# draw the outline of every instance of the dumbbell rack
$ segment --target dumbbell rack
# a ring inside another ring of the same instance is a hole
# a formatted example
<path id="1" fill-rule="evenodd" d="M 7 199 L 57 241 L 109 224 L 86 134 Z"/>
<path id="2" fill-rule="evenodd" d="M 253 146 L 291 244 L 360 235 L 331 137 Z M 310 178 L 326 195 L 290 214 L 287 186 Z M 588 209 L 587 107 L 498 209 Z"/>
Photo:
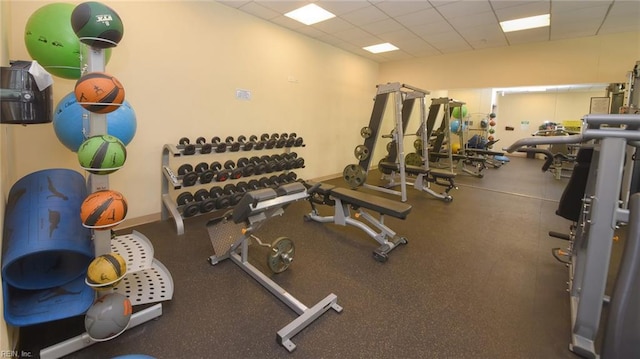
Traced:
<path id="1" fill-rule="evenodd" d="M 200 213 L 190 216 L 185 216 L 183 211 L 184 207 L 173 197 L 174 192 L 184 187 L 195 188 L 206 186 L 236 184 L 251 179 L 256 179 L 260 174 L 235 178 L 230 177 L 224 181 L 220 182 L 213 181 L 209 183 L 202 183 L 199 178 L 193 185 L 187 186 L 183 183 L 183 176 L 172 170 L 173 162 L 182 162 L 186 159 L 202 158 L 206 156 L 213 158 L 221 158 L 218 162 L 222 163 L 229 162 L 237 163 L 237 160 L 250 154 L 261 153 L 265 155 L 271 155 L 280 154 L 293 155 L 292 148 L 306 147 L 301 137 L 297 137 L 296 146 L 291 142 L 286 145 L 282 144 L 275 145 L 270 148 L 255 145 L 251 142 L 239 144 L 233 141 L 226 141 L 227 149 L 221 152 L 202 150 L 208 144 L 199 141 L 185 154 L 185 144 L 164 144 L 162 152 L 161 220 L 166 220 L 171 217 L 175 223 L 177 235 L 184 235 L 184 218 L 201 215 L 208 213 L 214 213 L 218 211 Z M 276 172 L 289 173 L 290 169 L 283 169 Z M 303 162 L 299 168 L 304 167 L 303 158 L 297 158 Z M 265 138 L 266 134 L 262 136 L 263 142 L 268 142 Z M 271 134 L 270 141 L 278 134 Z M 274 171 L 267 174 L 273 175 Z M 227 207 L 225 211 L 232 207 Z"/>

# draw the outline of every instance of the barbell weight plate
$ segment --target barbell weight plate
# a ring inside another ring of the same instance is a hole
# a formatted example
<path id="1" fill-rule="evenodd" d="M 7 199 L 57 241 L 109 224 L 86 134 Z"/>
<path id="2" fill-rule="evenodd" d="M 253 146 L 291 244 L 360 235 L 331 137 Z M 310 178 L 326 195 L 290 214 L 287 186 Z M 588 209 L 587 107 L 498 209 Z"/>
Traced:
<path id="1" fill-rule="evenodd" d="M 193 202 L 194 198 L 193 194 L 189 192 L 181 192 L 183 193 L 179 194 L 176 200 L 176 203 L 181 206 L 184 205 L 189 202 Z"/>
<path id="2" fill-rule="evenodd" d="M 354 154 L 356 158 L 360 161 L 366 160 L 369 156 L 370 151 L 369 150 L 366 146 L 362 145 L 358 145 L 354 150 Z"/>
<path id="3" fill-rule="evenodd" d="M 422 152 L 423 148 L 423 144 L 422 139 L 418 138 L 413 143 L 414 148 L 416 151 L 417 152 Z"/>
<path id="4" fill-rule="evenodd" d="M 418 166 L 418 167 L 423 165 L 422 157 L 418 154 L 414 152 L 415 153 L 410 153 L 405 156 L 405 165 L 410 166 Z"/>
<path id="5" fill-rule="evenodd" d="M 365 182 L 366 178 L 366 174 L 364 170 L 360 165 L 356 164 L 352 164 L 346 166 L 343 171 L 343 178 L 352 189 L 361 186 Z"/>
<path id="6" fill-rule="evenodd" d="M 372 130 L 370 127 L 366 126 L 361 129 L 360 133 L 363 138 L 366 139 L 370 138 L 372 134 Z"/>
<path id="7" fill-rule="evenodd" d="M 271 244 L 271 248 L 268 254 L 267 259 L 267 263 L 270 269 L 275 273 L 280 273 L 286 270 L 292 262 L 294 258 L 295 254 L 295 247 L 293 242 L 289 238 L 285 237 L 280 237 Z"/>
<path id="8" fill-rule="evenodd" d="M 390 152 L 393 147 L 394 145 L 395 147 L 395 141 L 390 141 L 386 146 L 387 153 L 388 152 Z"/>

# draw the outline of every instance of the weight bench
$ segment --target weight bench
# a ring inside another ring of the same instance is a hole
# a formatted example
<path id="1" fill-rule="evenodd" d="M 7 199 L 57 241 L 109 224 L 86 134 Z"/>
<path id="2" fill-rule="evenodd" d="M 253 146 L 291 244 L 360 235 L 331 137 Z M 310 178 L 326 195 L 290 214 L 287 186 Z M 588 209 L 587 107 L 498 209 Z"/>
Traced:
<path id="1" fill-rule="evenodd" d="M 426 169 L 422 167 L 409 165 L 405 165 L 405 173 L 416 177 L 413 187 L 418 190 L 427 192 L 436 197 L 451 203 L 453 197 L 448 193 L 453 189 L 457 189 L 454 180 L 457 174 L 450 172 L 438 171 L 431 169 Z M 399 173 L 398 163 L 392 162 L 380 161 L 378 165 L 380 169 L 392 173 L 391 179 L 393 178 L 393 173 Z M 445 192 L 441 194 L 437 193 L 430 188 L 428 183 L 433 183 L 437 185 L 445 187 Z M 396 185 L 394 181 L 390 180 L 389 187 Z"/>
<path id="2" fill-rule="evenodd" d="M 408 243 L 407 238 L 399 236 L 384 223 L 384 216 L 388 215 L 404 220 L 411 211 L 411 205 L 370 194 L 333 186 L 328 184 L 316 184 L 309 192 L 312 211 L 304 217 L 307 222 L 311 220 L 322 223 L 332 223 L 343 226 L 352 225 L 362 230 L 378 242 L 381 246 L 374 250 L 373 255 L 378 262 L 387 262 L 389 252 L 399 245 Z M 334 206 L 335 211 L 333 216 L 320 216 L 314 204 L 320 204 Z M 362 218 L 381 231 L 377 232 L 366 224 L 356 219 Z M 380 219 L 376 219 L 364 209 L 380 213 Z M 351 217 L 350 207 L 357 211 L 356 217 Z"/>
<path id="3" fill-rule="evenodd" d="M 464 172 L 475 177 L 482 178 L 484 174 L 482 172 L 486 167 L 486 158 L 481 156 L 466 155 L 458 154 L 452 154 L 452 160 L 457 162 L 457 167 Z M 445 153 L 429 153 L 430 158 L 431 162 L 439 162 L 440 159 L 445 159 L 449 158 L 449 154 Z M 476 170 L 471 170 L 466 167 L 466 163 L 474 166 Z"/>
<path id="4" fill-rule="evenodd" d="M 214 265 L 225 259 L 230 259 L 299 315 L 297 318 L 277 332 L 277 342 L 291 352 L 297 347 L 290 339 L 330 309 L 340 312 L 344 309 L 337 303 L 337 296 L 332 293 L 312 307 L 308 308 L 268 277 L 248 262 L 248 247 L 251 239 L 256 240 L 259 245 L 271 247 L 267 257 L 267 262 L 272 271 L 278 273 L 286 270 L 293 260 L 294 250 L 293 242 L 285 237 L 280 237 L 271 244 L 264 244 L 253 234 L 268 220 L 276 216 L 280 216 L 284 213 L 284 209 L 289 203 L 310 197 L 303 183 L 295 182 L 283 185 L 275 189 L 271 188 L 260 189 L 246 193 L 235 208 L 221 217 L 210 220 L 207 224 L 207 228 L 214 250 L 214 255 L 209 258 L 210 263 Z"/>

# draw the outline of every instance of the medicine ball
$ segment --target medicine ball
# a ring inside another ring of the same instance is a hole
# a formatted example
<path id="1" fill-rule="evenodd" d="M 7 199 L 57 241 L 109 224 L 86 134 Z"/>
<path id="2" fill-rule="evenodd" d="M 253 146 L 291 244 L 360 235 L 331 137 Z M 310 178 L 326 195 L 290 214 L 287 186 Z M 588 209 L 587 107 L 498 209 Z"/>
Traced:
<path id="1" fill-rule="evenodd" d="M 105 341 L 113 338 L 125 331 L 129 324 L 132 313 L 132 307 L 131 303 L 127 297 L 119 293 L 109 293 L 96 299 L 85 315 L 85 328 L 88 336 L 97 341 Z"/>
<path id="2" fill-rule="evenodd" d="M 116 137 L 109 135 L 99 135 L 91 137 L 82 143 L 77 153 L 80 166 L 91 173 L 100 175 L 104 175 L 112 173 L 116 171 L 124 165 L 127 153 L 125 145 Z"/>
<path id="3" fill-rule="evenodd" d="M 124 89 L 120 81 L 113 76 L 103 72 L 90 72 L 79 79 L 76 83 L 74 91 L 78 103 L 89 111 L 103 114 L 115 111 L 124 101 L 125 95 Z"/>
<path id="4" fill-rule="evenodd" d="M 126 217 L 128 206 L 125 198 L 121 193 L 113 190 L 99 190 L 92 193 L 85 199 L 81 205 L 81 209 L 80 214 L 83 226 L 88 228 L 105 230 L 114 227 L 123 221 Z"/>
<path id="5" fill-rule="evenodd" d="M 108 48 L 117 46 L 123 36 L 123 24 L 119 15 L 111 8 L 99 2 L 87 2 L 79 4 L 75 7 L 71 15 L 71 25 L 75 33 L 81 42 L 96 48 Z"/>
<path id="6" fill-rule="evenodd" d="M 92 287 L 109 288 L 113 287 L 123 278 L 126 273 L 127 267 L 124 258 L 119 254 L 115 252 L 110 253 L 98 256 L 89 264 L 87 271 L 86 283 Z"/>

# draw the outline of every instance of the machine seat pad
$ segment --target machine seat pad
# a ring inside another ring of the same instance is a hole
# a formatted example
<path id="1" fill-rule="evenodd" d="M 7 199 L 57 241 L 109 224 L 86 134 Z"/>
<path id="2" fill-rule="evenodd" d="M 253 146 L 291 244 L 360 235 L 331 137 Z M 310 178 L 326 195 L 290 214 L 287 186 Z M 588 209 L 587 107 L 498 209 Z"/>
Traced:
<path id="1" fill-rule="evenodd" d="M 290 183 L 284 184 L 276 188 L 277 195 L 280 196 L 288 195 L 302 192 L 306 190 L 306 189 L 302 183 L 298 182 L 294 182 Z"/>
<path id="2" fill-rule="evenodd" d="M 438 178 L 451 179 L 456 177 L 456 173 L 455 173 L 444 171 L 435 170 L 431 169 L 430 172 L 432 177 L 434 178 Z"/>
<path id="3" fill-rule="evenodd" d="M 271 188 L 265 188 L 246 193 L 235 207 L 232 215 L 234 223 L 239 223 L 247 220 L 247 218 L 253 214 L 251 206 L 255 206 L 257 203 L 275 198 L 278 196 L 275 190 Z"/>
<path id="4" fill-rule="evenodd" d="M 408 214 L 410 213 L 412 206 L 408 204 L 373 195 L 344 188 L 337 187 L 331 191 L 332 196 L 354 206 L 366 208 L 377 212 L 381 214 L 388 215 L 401 219 L 405 219 Z"/>

